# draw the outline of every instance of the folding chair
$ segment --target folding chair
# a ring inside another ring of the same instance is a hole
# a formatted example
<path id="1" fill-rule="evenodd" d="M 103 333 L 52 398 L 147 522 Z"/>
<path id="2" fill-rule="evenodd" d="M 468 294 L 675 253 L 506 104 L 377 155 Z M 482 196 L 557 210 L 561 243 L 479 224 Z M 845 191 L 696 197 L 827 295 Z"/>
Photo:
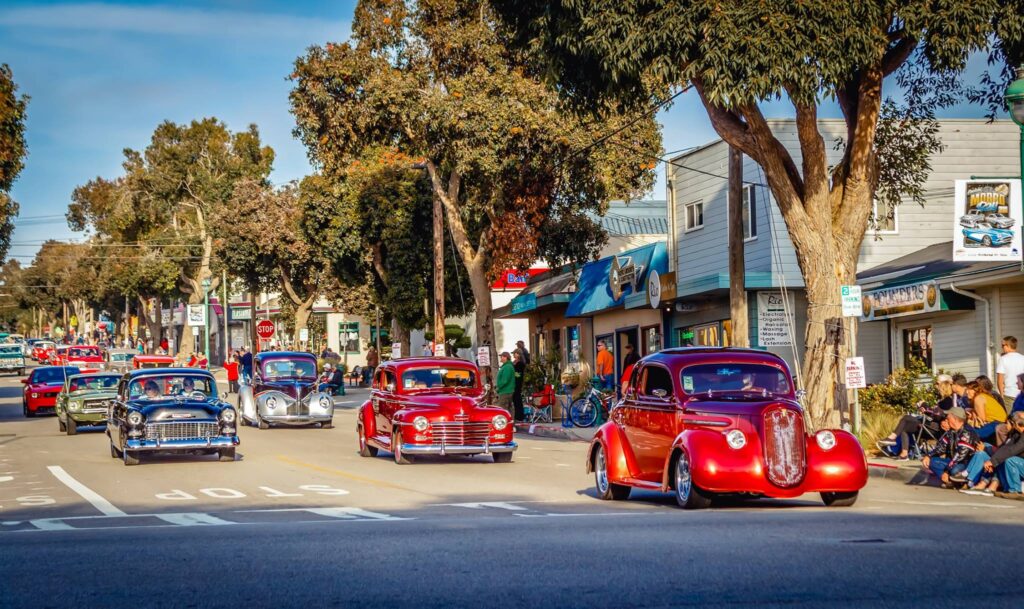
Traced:
<path id="1" fill-rule="evenodd" d="M 913 446 L 908 447 L 908 455 L 914 458 L 919 458 L 933 450 L 943 431 L 940 426 L 941 422 L 932 417 L 928 413 L 924 413 L 921 417 L 922 419 L 917 432 L 911 435 Z"/>
<path id="2" fill-rule="evenodd" d="M 553 385 L 548 384 L 543 387 L 542 391 L 531 394 L 530 402 L 525 406 L 525 414 L 528 423 L 534 423 L 543 422 L 548 423 L 552 422 L 552 409 L 555 399 L 555 393 Z"/>

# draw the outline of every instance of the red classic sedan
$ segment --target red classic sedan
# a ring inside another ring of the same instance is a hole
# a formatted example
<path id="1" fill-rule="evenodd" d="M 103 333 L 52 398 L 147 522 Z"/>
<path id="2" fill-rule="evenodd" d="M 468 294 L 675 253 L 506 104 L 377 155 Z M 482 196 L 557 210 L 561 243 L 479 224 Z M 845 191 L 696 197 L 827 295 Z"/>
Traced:
<path id="1" fill-rule="evenodd" d="M 784 360 L 768 352 L 731 348 L 686 348 L 666 350 L 646 357 L 637 364 L 622 398 L 592 441 L 586 462 L 587 472 L 593 472 L 599 498 L 625 500 L 633 487 L 672 493 L 683 508 L 704 508 L 718 495 L 790 498 L 817 491 L 827 506 L 852 506 L 867 480 L 867 461 L 857 438 L 842 430 L 826 429 L 808 434 L 788 368 Z"/>
<path id="2" fill-rule="evenodd" d="M 509 463 L 517 446 L 513 439 L 513 424 L 505 409 L 487 405 L 478 369 L 472 362 L 455 358 L 435 357 L 419 357 L 391 361 L 381 364 L 374 373 L 370 397 L 360 408 L 357 424 L 359 455 L 366 457 L 376 456 L 379 450 L 391 451 L 397 464 L 408 464 L 418 455 L 466 455 L 489 454 L 496 463 Z"/>
<path id="3" fill-rule="evenodd" d="M 39 341 L 33 345 L 31 357 L 40 364 L 46 364 L 53 353 L 54 355 L 56 348 L 56 344 L 51 341 Z"/>
<path id="4" fill-rule="evenodd" d="M 28 377 L 20 381 L 25 384 L 23 391 L 23 413 L 25 417 L 33 417 L 39 414 L 55 412 L 55 403 L 67 377 L 72 375 L 79 374 L 80 370 L 76 367 L 49 366 L 35 368 Z"/>
<path id="5" fill-rule="evenodd" d="M 63 358 L 61 364 L 69 366 L 75 366 L 81 369 L 83 373 L 97 372 L 105 369 L 105 359 L 101 348 L 93 345 L 83 345 L 79 346 L 70 346 L 63 353 Z"/>

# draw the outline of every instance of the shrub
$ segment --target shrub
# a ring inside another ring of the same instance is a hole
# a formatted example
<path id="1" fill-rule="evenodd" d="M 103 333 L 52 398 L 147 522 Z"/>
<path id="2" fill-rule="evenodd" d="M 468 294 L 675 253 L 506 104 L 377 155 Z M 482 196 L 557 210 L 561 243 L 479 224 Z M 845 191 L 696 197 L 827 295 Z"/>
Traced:
<path id="1" fill-rule="evenodd" d="M 931 377 L 931 371 L 921 360 L 913 358 L 909 368 L 898 368 L 889 375 L 884 383 L 875 384 L 859 391 L 859 399 L 863 413 L 882 411 L 904 414 L 916 411 L 917 402 L 923 401 L 930 405 L 938 401 L 938 394 L 931 382 L 922 383 L 922 377 Z"/>
<path id="2" fill-rule="evenodd" d="M 874 455 L 881 454 L 876 445 L 877 441 L 886 437 L 892 432 L 899 420 L 903 415 L 892 410 L 883 409 L 863 413 L 861 429 L 858 434 L 858 438 L 867 453 Z"/>

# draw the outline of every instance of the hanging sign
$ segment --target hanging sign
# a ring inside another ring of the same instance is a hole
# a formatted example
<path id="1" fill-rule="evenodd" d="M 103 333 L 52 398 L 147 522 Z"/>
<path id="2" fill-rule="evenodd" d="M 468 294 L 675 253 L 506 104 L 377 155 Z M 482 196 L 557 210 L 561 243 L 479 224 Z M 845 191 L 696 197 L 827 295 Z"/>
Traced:
<path id="1" fill-rule="evenodd" d="M 308 328 L 301 328 L 299 331 L 299 338 L 300 342 L 308 342 L 309 338 L 309 332 Z"/>
<path id="2" fill-rule="evenodd" d="M 434 343 L 434 351 L 433 353 L 435 357 L 442 357 L 446 356 L 446 351 L 444 343 Z"/>
<path id="3" fill-rule="evenodd" d="M 842 307 L 842 313 L 843 317 L 855 317 L 862 315 L 862 290 L 860 286 L 854 285 L 843 285 L 840 292 Z"/>
<path id="4" fill-rule="evenodd" d="M 791 347 L 793 343 L 790 331 L 792 325 L 795 308 L 795 303 L 793 295 L 789 294 L 788 303 L 781 292 L 757 292 L 758 328 L 758 345 L 762 347 Z"/>
<path id="5" fill-rule="evenodd" d="M 391 344 L 391 359 L 398 359 L 402 357 L 402 346 L 400 342 L 396 342 Z"/>
<path id="6" fill-rule="evenodd" d="M 852 357 L 845 360 L 845 384 L 847 389 L 860 389 L 866 387 L 866 377 L 863 357 Z"/>
<path id="7" fill-rule="evenodd" d="M 1014 179 L 995 179 L 991 180 L 959 180 L 955 181 L 953 248 L 953 261 L 1022 261 L 1022 210 L 1021 181 Z"/>
<path id="8" fill-rule="evenodd" d="M 648 276 L 647 291 L 651 308 L 656 309 L 659 307 L 661 300 L 661 281 L 658 272 L 652 268 Z"/>
<path id="9" fill-rule="evenodd" d="M 198 327 L 206 325 L 206 306 L 203 304 L 189 304 L 187 307 L 187 325 L 193 327 Z"/>
<path id="10" fill-rule="evenodd" d="M 477 362 L 478 366 L 483 367 L 487 367 L 491 365 L 490 355 L 490 351 L 489 347 L 479 347 L 477 350 Z"/>

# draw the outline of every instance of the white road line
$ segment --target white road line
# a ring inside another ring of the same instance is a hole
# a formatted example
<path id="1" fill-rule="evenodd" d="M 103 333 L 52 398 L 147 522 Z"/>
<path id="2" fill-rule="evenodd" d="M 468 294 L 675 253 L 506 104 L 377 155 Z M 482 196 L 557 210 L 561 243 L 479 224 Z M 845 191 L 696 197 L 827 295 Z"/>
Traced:
<path id="1" fill-rule="evenodd" d="M 42 531 L 52 531 L 73 530 L 74 528 L 58 518 L 52 519 L 40 519 L 30 520 L 28 523 Z"/>
<path id="2" fill-rule="evenodd" d="M 121 510 L 97 493 L 79 482 L 69 474 L 61 466 L 48 466 L 48 470 L 60 481 L 87 501 L 103 514 L 107 516 L 124 516 L 128 514 Z"/>
<path id="3" fill-rule="evenodd" d="M 878 502 L 928 506 L 941 507 L 966 507 L 985 508 L 1008 509 L 1019 509 L 1019 506 L 1007 505 L 1002 505 L 995 503 L 950 502 L 946 501 L 923 501 L 901 500 L 871 499 L 870 501 Z"/>
<path id="4" fill-rule="evenodd" d="M 471 509 L 478 509 L 491 508 L 502 509 L 512 511 L 525 511 L 528 509 L 509 502 L 473 502 L 469 503 L 438 504 L 455 507 L 461 507 Z"/>
<path id="5" fill-rule="evenodd" d="M 288 508 L 261 510 L 238 510 L 239 513 L 257 513 L 280 512 L 305 512 L 344 520 L 359 519 L 386 520 L 407 520 L 407 518 L 396 517 L 386 514 L 364 510 L 360 508 L 348 507 L 325 507 L 321 508 Z"/>
<path id="6" fill-rule="evenodd" d="M 238 524 L 204 513 L 164 513 L 153 515 L 161 520 L 173 524 L 183 526 L 218 525 L 229 525 Z"/>

